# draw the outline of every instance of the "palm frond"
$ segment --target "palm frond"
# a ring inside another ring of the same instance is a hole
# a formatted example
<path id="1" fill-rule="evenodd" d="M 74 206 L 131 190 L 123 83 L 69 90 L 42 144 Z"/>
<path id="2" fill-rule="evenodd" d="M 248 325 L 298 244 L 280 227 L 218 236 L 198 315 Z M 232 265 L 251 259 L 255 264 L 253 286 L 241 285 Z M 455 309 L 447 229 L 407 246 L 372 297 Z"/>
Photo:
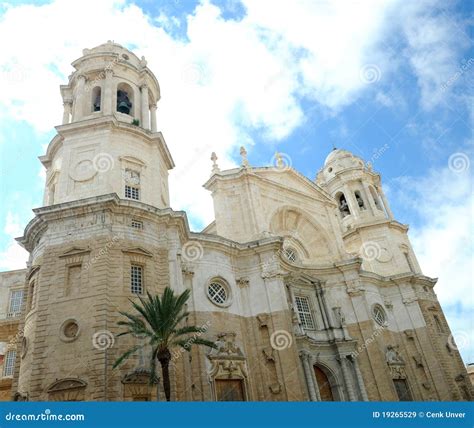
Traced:
<path id="1" fill-rule="evenodd" d="M 116 368 L 117 367 L 123 362 L 127 359 L 134 353 L 141 348 L 143 348 L 144 345 L 136 345 L 121 355 L 115 362 L 113 366 L 113 368 Z"/>

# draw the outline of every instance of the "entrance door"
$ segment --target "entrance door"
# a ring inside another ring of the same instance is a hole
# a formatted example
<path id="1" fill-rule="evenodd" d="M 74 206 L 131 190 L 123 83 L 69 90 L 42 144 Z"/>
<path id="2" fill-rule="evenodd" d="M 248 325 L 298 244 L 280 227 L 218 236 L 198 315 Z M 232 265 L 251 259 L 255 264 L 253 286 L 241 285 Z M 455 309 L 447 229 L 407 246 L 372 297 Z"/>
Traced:
<path id="1" fill-rule="evenodd" d="M 322 371 L 319 367 L 315 366 L 314 369 L 318 385 L 321 401 L 334 401 L 331 386 L 327 377 L 323 370 Z"/>
<path id="2" fill-rule="evenodd" d="M 215 379 L 216 389 L 217 401 L 245 401 L 244 396 L 243 381 L 238 379 Z"/>

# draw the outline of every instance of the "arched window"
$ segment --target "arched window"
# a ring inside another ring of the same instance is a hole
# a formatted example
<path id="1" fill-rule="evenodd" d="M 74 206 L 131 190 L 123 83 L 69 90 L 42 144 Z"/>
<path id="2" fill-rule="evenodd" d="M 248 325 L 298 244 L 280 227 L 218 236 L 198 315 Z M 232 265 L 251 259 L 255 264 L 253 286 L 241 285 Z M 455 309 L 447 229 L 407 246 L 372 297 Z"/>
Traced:
<path id="1" fill-rule="evenodd" d="M 372 308 L 372 315 L 374 320 L 381 326 L 386 326 L 387 324 L 387 319 L 386 314 L 384 310 L 381 305 L 377 304 Z"/>
<path id="2" fill-rule="evenodd" d="M 343 218 L 351 214 L 350 211 L 347 201 L 344 194 L 343 193 L 339 193 L 341 194 L 338 194 L 337 199 L 339 207 L 339 210 Z"/>
<path id="3" fill-rule="evenodd" d="M 120 83 L 117 87 L 117 97 L 116 110 L 121 113 L 126 114 L 133 116 L 134 110 L 134 103 L 133 90 L 130 85 L 124 83 Z"/>
<path id="4" fill-rule="evenodd" d="M 102 111 L 101 110 L 101 88 L 98 86 L 92 90 L 92 112 Z"/>
<path id="5" fill-rule="evenodd" d="M 360 210 L 364 210 L 366 209 L 363 198 L 362 197 L 359 191 L 355 191 L 354 193 L 358 206 Z"/>

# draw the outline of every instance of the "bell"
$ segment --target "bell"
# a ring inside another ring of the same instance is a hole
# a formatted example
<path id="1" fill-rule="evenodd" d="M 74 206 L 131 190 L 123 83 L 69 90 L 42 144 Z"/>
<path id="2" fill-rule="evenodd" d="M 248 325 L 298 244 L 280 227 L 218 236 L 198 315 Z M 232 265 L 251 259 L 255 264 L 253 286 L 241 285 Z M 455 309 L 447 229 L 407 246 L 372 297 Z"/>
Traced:
<path id="1" fill-rule="evenodd" d="M 117 109 L 119 112 L 126 114 L 129 114 L 130 112 L 130 108 L 129 103 L 128 103 L 125 101 L 121 101 L 118 106 Z"/>
<path id="2" fill-rule="evenodd" d="M 93 106 L 94 108 L 94 112 L 99 111 L 100 111 L 100 107 L 101 101 L 100 95 L 99 94 L 96 98 L 96 99 Z"/>

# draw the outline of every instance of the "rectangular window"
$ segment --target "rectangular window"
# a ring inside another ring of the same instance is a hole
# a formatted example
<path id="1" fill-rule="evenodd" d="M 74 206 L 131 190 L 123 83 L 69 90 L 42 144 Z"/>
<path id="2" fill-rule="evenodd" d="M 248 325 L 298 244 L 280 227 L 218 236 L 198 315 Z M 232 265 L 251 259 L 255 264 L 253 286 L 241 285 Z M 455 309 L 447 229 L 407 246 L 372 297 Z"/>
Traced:
<path id="1" fill-rule="evenodd" d="M 138 200 L 140 199 L 139 190 L 139 189 L 140 188 L 127 185 L 125 185 L 125 198 L 136 200 Z"/>
<path id="2" fill-rule="evenodd" d="M 11 350 L 7 352 L 4 365 L 3 376 L 8 377 L 13 376 L 14 367 L 15 363 L 16 356 L 16 352 L 15 350 Z"/>
<path id="3" fill-rule="evenodd" d="M 393 380 L 399 400 L 400 401 L 413 401 L 411 395 L 406 379 L 395 379 Z"/>
<path id="4" fill-rule="evenodd" d="M 310 329 L 314 329 L 314 323 L 312 315 L 308 298 L 303 296 L 295 296 L 296 308 L 299 316 L 300 322 L 304 328 Z"/>
<path id="5" fill-rule="evenodd" d="M 131 223 L 131 227 L 137 229 L 143 229 L 143 222 L 136 220 L 132 220 Z"/>
<path id="6" fill-rule="evenodd" d="M 131 265 L 131 292 L 135 294 L 142 294 L 143 292 L 143 270 L 142 266 L 135 265 Z"/>
<path id="7" fill-rule="evenodd" d="M 20 315 L 21 308 L 23 297 L 23 290 L 16 290 L 11 292 L 10 297 L 9 310 L 7 314 L 7 317 L 15 317 Z"/>

